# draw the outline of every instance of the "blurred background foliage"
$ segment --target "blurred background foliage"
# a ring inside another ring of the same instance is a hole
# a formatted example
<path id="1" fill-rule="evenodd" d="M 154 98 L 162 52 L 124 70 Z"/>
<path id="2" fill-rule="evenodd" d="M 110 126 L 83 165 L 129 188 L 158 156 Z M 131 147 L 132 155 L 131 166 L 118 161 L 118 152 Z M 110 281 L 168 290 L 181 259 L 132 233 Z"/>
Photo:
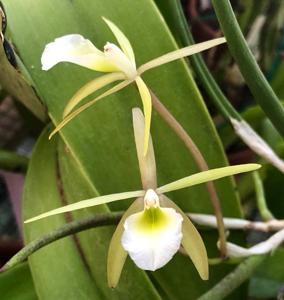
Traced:
<path id="1" fill-rule="evenodd" d="M 24 237 L 21 218 L 23 179 L 28 168 L 23 209 L 24 218 L 53 207 L 57 204 L 73 202 L 98 194 L 127 190 L 139 186 L 138 170 L 131 133 L 130 111 L 133 106 L 140 105 L 135 89 L 129 89 L 107 99 L 63 130 L 62 136 L 49 143 L 47 139 L 48 126 L 38 142 L 39 135 L 49 121 L 58 122 L 64 103 L 88 78 L 94 78 L 94 73 L 67 64 L 47 73 L 40 70 L 40 55 L 46 43 L 63 34 L 74 32 L 82 33 L 100 46 L 112 37 L 99 19 L 102 14 L 120 26 L 132 42 L 139 64 L 175 48 L 185 46 L 182 30 L 175 19 L 174 0 L 108 1 L 37 1 L 27 0 L 23 1 L 2 1 L 7 15 L 7 29 L 5 36 L 17 58 L 16 69 L 1 53 L 0 82 L 1 87 L 0 104 L 0 265 L 4 263 L 26 243 L 66 221 L 63 216 L 25 228 Z M 1 299 L 166 299 L 195 299 L 211 287 L 235 267 L 225 263 L 210 268 L 211 278 L 208 283 L 201 282 L 190 263 L 180 254 L 166 267 L 155 273 L 139 272 L 129 260 L 118 290 L 112 291 L 106 287 L 105 266 L 107 247 L 113 228 L 101 228 L 84 232 L 51 245 L 31 257 L 28 262 L 6 273 L 0 273 L 0 291 Z M 176 62 L 144 76 L 147 82 L 170 110 L 184 126 L 196 142 L 211 167 L 234 164 L 256 161 L 264 164 L 261 174 L 268 206 L 274 216 L 280 219 L 284 218 L 284 177 L 282 173 L 263 161 L 239 139 L 208 93 L 192 62 L 188 60 L 192 76 L 187 73 L 187 67 L 181 62 Z M 242 31 L 263 72 L 280 100 L 284 100 L 284 6 L 282 0 L 231 0 L 232 5 Z M 283 140 L 264 113 L 256 103 L 226 46 L 222 46 L 202 54 L 204 61 L 220 87 L 235 109 L 268 143 L 280 156 L 284 155 Z M 166 182 L 196 171 L 196 166 L 184 147 L 158 116 L 154 114 L 152 130 L 157 160 L 160 183 Z M 234 299 L 274 299 L 284 294 L 283 249 L 279 249 L 260 266 L 248 283 L 241 286 L 230 297 Z M 216 184 L 225 216 L 243 217 L 253 220 L 260 220 L 257 208 L 251 174 L 237 178 L 238 194 L 231 180 L 222 180 Z M 182 0 L 181 4 L 186 21 L 195 41 L 199 42 L 221 36 L 222 32 L 210 1 L 202 0 Z M 173 194 L 172 198 L 186 211 L 212 213 L 205 187 L 198 187 L 191 190 Z M 266 239 L 268 234 L 261 234 L 236 232 L 229 239 L 249 244 Z M 71 219 L 76 219 L 96 212 L 125 209 L 129 204 L 105 206 L 72 214 Z M 216 232 L 212 230 L 203 230 L 210 257 L 216 257 Z M 37 145 L 30 163 L 30 157 L 36 141 Z M 20 85 L 24 77 L 26 88 Z"/>

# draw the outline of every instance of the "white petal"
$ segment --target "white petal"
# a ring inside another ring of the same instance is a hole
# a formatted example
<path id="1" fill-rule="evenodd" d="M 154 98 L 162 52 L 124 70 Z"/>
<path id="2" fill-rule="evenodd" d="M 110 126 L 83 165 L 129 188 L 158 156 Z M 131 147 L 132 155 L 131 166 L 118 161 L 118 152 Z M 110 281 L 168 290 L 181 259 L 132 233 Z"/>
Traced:
<path id="1" fill-rule="evenodd" d="M 52 42 L 46 45 L 41 58 L 42 68 L 44 70 L 48 70 L 60 62 L 69 62 L 80 65 L 84 67 L 92 69 L 97 71 L 108 72 L 118 71 L 118 69 L 105 57 L 104 53 L 96 48 L 89 40 L 78 34 L 71 34 L 57 38 Z"/>
<path id="2" fill-rule="evenodd" d="M 136 77 L 137 73 L 135 67 L 130 60 L 126 55 L 119 47 L 112 43 L 108 42 L 104 47 L 104 53 L 106 57 L 107 58 L 121 71 L 125 73 L 128 78 L 128 79 L 132 79 Z"/>
<path id="3" fill-rule="evenodd" d="M 125 222 L 124 227 L 125 230 L 121 240 L 123 248 L 128 252 L 131 258 L 139 268 L 154 271 L 162 267 L 170 261 L 173 256 L 179 249 L 182 238 L 182 223 L 183 219 L 181 215 L 171 208 L 151 208 L 149 209 L 145 209 L 143 212 L 134 214 L 128 217 Z"/>

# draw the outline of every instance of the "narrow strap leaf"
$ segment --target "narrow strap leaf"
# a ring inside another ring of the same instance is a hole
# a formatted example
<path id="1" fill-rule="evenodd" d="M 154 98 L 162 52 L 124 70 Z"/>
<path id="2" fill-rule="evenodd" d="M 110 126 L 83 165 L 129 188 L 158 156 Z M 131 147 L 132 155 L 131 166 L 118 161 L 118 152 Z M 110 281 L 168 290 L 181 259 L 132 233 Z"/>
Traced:
<path id="1" fill-rule="evenodd" d="M 65 118 L 73 109 L 73 108 L 79 104 L 81 100 L 105 86 L 115 81 L 125 79 L 125 75 L 124 74 L 120 72 L 115 72 L 117 73 L 112 73 L 101 76 L 89 82 L 78 90 L 69 101 L 66 106 L 63 113 L 63 118 Z"/>
<path id="2" fill-rule="evenodd" d="M 135 141 L 139 166 L 143 188 L 145 190 L 150 189 L 156 189 L 157 187 L 156 169 L 156 165 L 153 145 L 151 135 L 149 137 L 149 143 L 148 150 L 146 156 L 144 156 L 144 143 L 145 127 L 144 116 L 142 112 L 139 108 L 135 108 L 132 110 L 133 118 L 133 122 Z"/>
<path id="3" fill-rule="evenodd" d="M 122 89 L 130 84 L 134 80 L 126 80 L 116 85 L 112 88 L 108 90 L 99 96 L 87 103 L 83 105 L 79 108 L 71 113 L 65 118 L 63 119 L 61 123 L 59 123 L 49 136 L 49 139 L 51 139 L 53 135 L 57 133 L 60 130 L 68 123 L 79 114 L 94 104 L 99 100 L 116 92 Z"/>
<path id="4" fill-rule="evenodd" d="M 243 164 L 241 165 L 230 166 L 226 167 L 213 169 L 206 171 L 200 172 L 170 183 L 158 188 L 157 191 L 159 193 L 164 193 L 184 188 L 203 183 L 219 179 L 225 177 L 255 170 L 260 168 L 262 166 L 258 164 Z"/>
<path id="5" fill-rule="evenodd" d="M 161 196 L 161 202 L 162 206 L 166 207 L 170 207 L 174 209 L 183 216 L 182 232 L 183 236 L 182 241 L 182 245 L 194 264 L 200 276 L 204 280 L 208 280 L 209 274 L 208 261 L 207 252 L 205 246 L 201 237 L 199 233 L 195 227 L 190 220 L 176 204 L 164 195 Z"/>
<path id="6" fill-rule="evenodd" d="M 192 55 L 211 48 L 218 45 L 226 42 L 226 39 L 222 37 L 223 38 L 218 38 L 214 39 L 204 42 L 189 46 L 173 51 L 161 56 L 146 63 L 140 66 L 137 71 L 140 75 L 146 71 L 157 67 L 173 61 L 179 59 Z"/>
<path id="7" fill-rule="evenodd" d="M 127 252 L 123 248 L 121 244 L 121 239 L 124 229 L 124 223 L 128 216 L 143 210 L 144 204 L 142 198 L 137 198 L 132 204 L 126 211 L 123 216 L 118 225 L 112 237 L 109 248 L 108 252 L 107 265 L 107 272 L 108 286 L 112 288 L 116 287 L 119 281 L 124 264 L 127 257 Z"/>
<path id="8" fill-rule="evenodd" d="M 27 220 L 23 223 L 28 223 L 44 218 L 54 215 L 72 211 L 80 209 L 94 206 L 107 203 L 131 198 L 140 197 L 144 195 L 146 193 L 142 190 L 140 191 L 134 191 L 121 193 L 106 195 L 84 200 L 79 202 L 68 205 L 49 211 Z"/>
<path id="9" fill-rule="evenodd" d="M 107 19 L 103 17 L 103 19 L 106 23 L 116 38 L 121 48 L 128 58 L 130 59 L 134 66 L 136 66 L 135 61 L 135 57 L 133 49 L 131 45 L 131 44 L 127 38 L 123 33 L 114 23 Z"/>
<path id="10" fill-rule="evenodd" d="M 152 114 L 152 105 L 151 96 L 149 91 L 146 85 L 142 79 L 142 78 L 138 76 L 135 80 L 137 84 L 138 88 L 143 104 L 143 108 L 145 121 L 144 140 L 144 146 L 143 155 L 146 156 L 148 149 L 149 140 L 150 136 L 151 114 Z"/>

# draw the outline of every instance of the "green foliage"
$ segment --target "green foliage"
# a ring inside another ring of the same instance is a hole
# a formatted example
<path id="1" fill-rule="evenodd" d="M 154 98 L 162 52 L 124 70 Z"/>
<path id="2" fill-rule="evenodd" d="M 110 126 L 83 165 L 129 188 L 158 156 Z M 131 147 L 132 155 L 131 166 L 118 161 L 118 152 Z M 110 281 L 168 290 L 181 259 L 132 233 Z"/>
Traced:
<path id="1" fill-rule="evenodd" d="M 35 290 L 28 263 L 24 263 L 4 273 L 0 273 L 0 294 L 2 300 L 34 300 L 38 299 Z"/>
<path id="2" fill-rule="evenodd" d="M 142 104 L 135 86 L 129 86 L 123 90 L 100 101 L 72 121 L 60 132 L 60 136 L 48 141 L 49 128 L 45 129 L 36 146 L 29 167 L 25 188 L 22 218 L 26 219 L 57 207 L 97 196 L 140 189 L 140 181 L 132 127 L 131 109 Z M 61 64 L 47 72 L 41 71 L 40 58 L 45 45 L 60 36 L 71 33 L 80 33 L 100 48 L 108 41 L 113 41 L 113 36 L 100 18 L 104 16 L 116 23 L 128 37 L 134 49 L 138 66 L 169 51 L 175 50 L 177 45 L 162 16 L 152 0 L 96 0 L 74 1 L 67 0 L 11 1 L 4 1 L 9 21 L 10 38 L 16 47 L 27 76 L 46 107 L 51 120 L 56 125 L 61 121 L 65 104 L 83 84 L 101 75 L 72 64 Z M 82 232 L 55 242 L 29 257 L 29 265 L 14 271 L 25 275 L 25 288 L 31 293 L 28 299 L 36 298 L 29 272 L 30 267 L 37 295 L 41 299 L 195 299 L 208 290 L 232 270 L 232 266 L 222 264 L 210 268 L 209 281 L 202 281 L 189 258 L 178 253 L 168 265 L 153 273 L 140 271 L 128 257 L 118 288 L 114 290 L 108 288 L 106 272 L 108 247 L 115 227 L 102 227 Z M 187 64 L 183 60 L 171 63 L 143 74 L 143 79 L 192 137 L 204 156 L 210 168 L 224 167 L 228 164 L 217 133 Z M 154 111 L 151 130 L 156 155 L 159 186 L 199 171 L 194 161 L 183 144 Z M 126 210 L 133 200 L 129 200 L 72 212 L 65 216 L 61 215 L 25 225 L 25 243 L 29 242 L 69 220 L 74 220 L 100 212 Z M 212 208 L 204 184 L 170 193 L 171 198 L 184 212 L 212 213 Z M 232 179 L 226 178 L 215 183 L 225 216 L 241 217 L 239 201 Z M 217 254 L 216 244 L 217 238 L 214 234 L 202 232 L 210 258 Z M 239 288 L 231 298 L 238 299 L 243 296 L 244 288 Z M 231 131 L 227 139 L 229 145 L 234 138 Z M 229 238 L 234 240 L 236 236 L 232 234 Z M 0 276 L 0 286 L 4 281 Z"/>

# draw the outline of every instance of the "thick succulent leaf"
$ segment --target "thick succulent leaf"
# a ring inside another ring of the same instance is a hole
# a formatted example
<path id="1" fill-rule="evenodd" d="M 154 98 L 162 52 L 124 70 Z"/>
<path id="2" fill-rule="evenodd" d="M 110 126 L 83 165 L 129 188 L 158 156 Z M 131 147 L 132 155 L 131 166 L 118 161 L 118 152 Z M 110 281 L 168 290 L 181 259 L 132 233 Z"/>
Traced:
<path id="1" fill-rule="evenodd" d="M 203 183 L 210 181 L 216 180 L 228 176 L 230 176 L 242 173 L 256 170 L 262 167 L 258 164 L 245 164 L 239 165 L 231 166 L 220 168 L 213 169 L 194 174 L 176 181 L 172 182 L 157 189 L 157 193 L 164 193 L 184 188 Z"/>
<path id="2" fill-rule="evenodd" d="M 67 116 L 83 99 L 105 86 L 115 81 L 124 79 L 125 75 L 123 73 L 115 72 L 117 73 L 112 73 L 104 75 L 101 76 L 89 82 L 77 91 L 74 95 L 69 101 L 64 110 L 63 114 L 63 118 Z"/>
<path id="3" fill-rule="evenodd" d="M 70 1 L 41 0 L 40 5 L 32 0 L 21 1 L 17 0 L 13 1 L 3 0 L 7 12 L 12 41 L 16 45 L 18 52 L 33 80 L 37 91 L 47 106 L 51 117 L 56 125 L 61 121 L 63 109 L 70 98 L 80 87 L 96 77 L 95 73 L 71 64 L 62 64 L 47 72 L 41 70 L 40 57 L 46 43 L 65 34 L 77 32 L 88 38 L 100 48 L 113 36 L 100 17 L 105 16 L 119 26 L 133 46 L 138 65 L 160 55 L 177 49 L 174 41 L 152 0 L 133 1 L 129 0 L 100 0 Z M 138 92 L 132 85 L 117 93 L 113 94 L 72 120 L 60 133 L 70 154 L 78 164 L 86 181 L 101 195 L 128 190 L 135 190 L 141 188 L 135 145 L 133 135 L 131 111 L 133 107 L 141 106 L 141 99 Z M 181 59 L 143 74 L 143 79 L 190 134 L 204 155 L 210 168 L 225 166 L 227 163 L 218 137 L 187 66 Z M 159 184 L 163 185 L 199 170 L 182 143 L 159 117 L 153 113 L 151 126 L 155 149 Z M 169 298 L 194 299 L 222 277 L 231 267 L 213 268 L 209 282 L 204 282 L 199 279 L 188 258 L 178 255 L 164 268 L 153 274 L 153 278 Z M 206 189 L 202 185 L 190 188 L 176 191 L 173 199 L 184 211 L 213 213 Z M 239 205 L 231 179 L 227 178 L 216 182 L 217 190 L 226 216 L 240 217 Z M 121 201 L 109 206 L 113 209 L 126 209 L 129 205 L 128 201 Z M 206 247 L 214 254 L 216 239 L 212 238 Z M 95 195 L 79 197 L 80 190 L 78 187 L 73 202 Z M 86 243 L 91 254 L 91 245 L 97 243 L 93 236 Z M 88 213 L 90 209 L 73 213 L 80 215 Z M 136 275 L 127 277 L 129 282 L 133 282 Z M 106 239 L 100 239 L 100 245 L 106 245 Z M 96 272 L 96 280 L 102 276 Z"/>
<path id="4" fill-rule="evenodd" d="M 144 147 L 145 125 L 144 116 L 142 112 L 139 108 L 135 108 L 132 110 L 133 120 L 133 125 L 135 142 L 138 161 L 139 163 L 139 167 L 143 189 L 146 190 L 150 188 L 155 190 L 157 187 L 157 181 L 156 166 L 155 157 L 152 139 L 151 134 L 149 137 L 149 141 L 147 154 L 144 156 Z"/>
<path id="5" fill-rule="evenodd" d="M 143 199 L 138 198 L 127 210 L 124 214 L 117 227 L 112 237 L 109 248 L 108 255 L 107 269 L 108 281 L 108 285 L 113 288 L 116 287 L 119 281 L 122 270 L 127 256 L 127 252 L 123 248 L 121 244 L 121 239 L 124 229 L 124 223 L 127 217 L 133 214 L 143 210 L 144 206 Z"/>
<path id="6" fill-rule="evenodd" d="M 33 282 L 28 263 L 26 262 L 14 268 L 0 274 L 0 290 L 1 300 L 34 300 L 38 299 L 35 290 Z"/>
<path id="7" fill-rule="evenodd" d="M 209 270 L 207 252 L 203 241 L 199 233 L 188 217 L 184 213 L 176 204 L 167 197 L 164 194 L 161 198 L 161 204 L 165 207 L 169 207 L 173 208 L 182 215 L 183 219 L 183 225 L 182 232 L 183 234 L 182 245 L 192 261 L 196 268 L 200 276 L 204 280 L 208 280 L 209 276 Z"/>
<path id="8" fill-rule="evenodd" d="M 92 298 L 96 299 L 100 299 L 100 294 L 86 267 L 74 240 L 72 237 L 68 237 L 46 247 L 29 257 L 29 264 L 33 278 L 38 297 L 42 299 L 88 299 Z M 27 218 L 40 212 L 62 204 L 62 200 L 57 186 L 56 155 L 56 141 L 48 142 L 48 133 L 46 130 L 42 135 L 37 144 L 33 153 L 26 179 L 24 192 L 23 205 L 23 218 Z M 65 223 L 65 216 L 57 216 L 51 221 L 42 221 L 35 224 L 28 224 L 24 226 L 25 243 L 30 242 L 36 238 L 56 228 Z"/>

